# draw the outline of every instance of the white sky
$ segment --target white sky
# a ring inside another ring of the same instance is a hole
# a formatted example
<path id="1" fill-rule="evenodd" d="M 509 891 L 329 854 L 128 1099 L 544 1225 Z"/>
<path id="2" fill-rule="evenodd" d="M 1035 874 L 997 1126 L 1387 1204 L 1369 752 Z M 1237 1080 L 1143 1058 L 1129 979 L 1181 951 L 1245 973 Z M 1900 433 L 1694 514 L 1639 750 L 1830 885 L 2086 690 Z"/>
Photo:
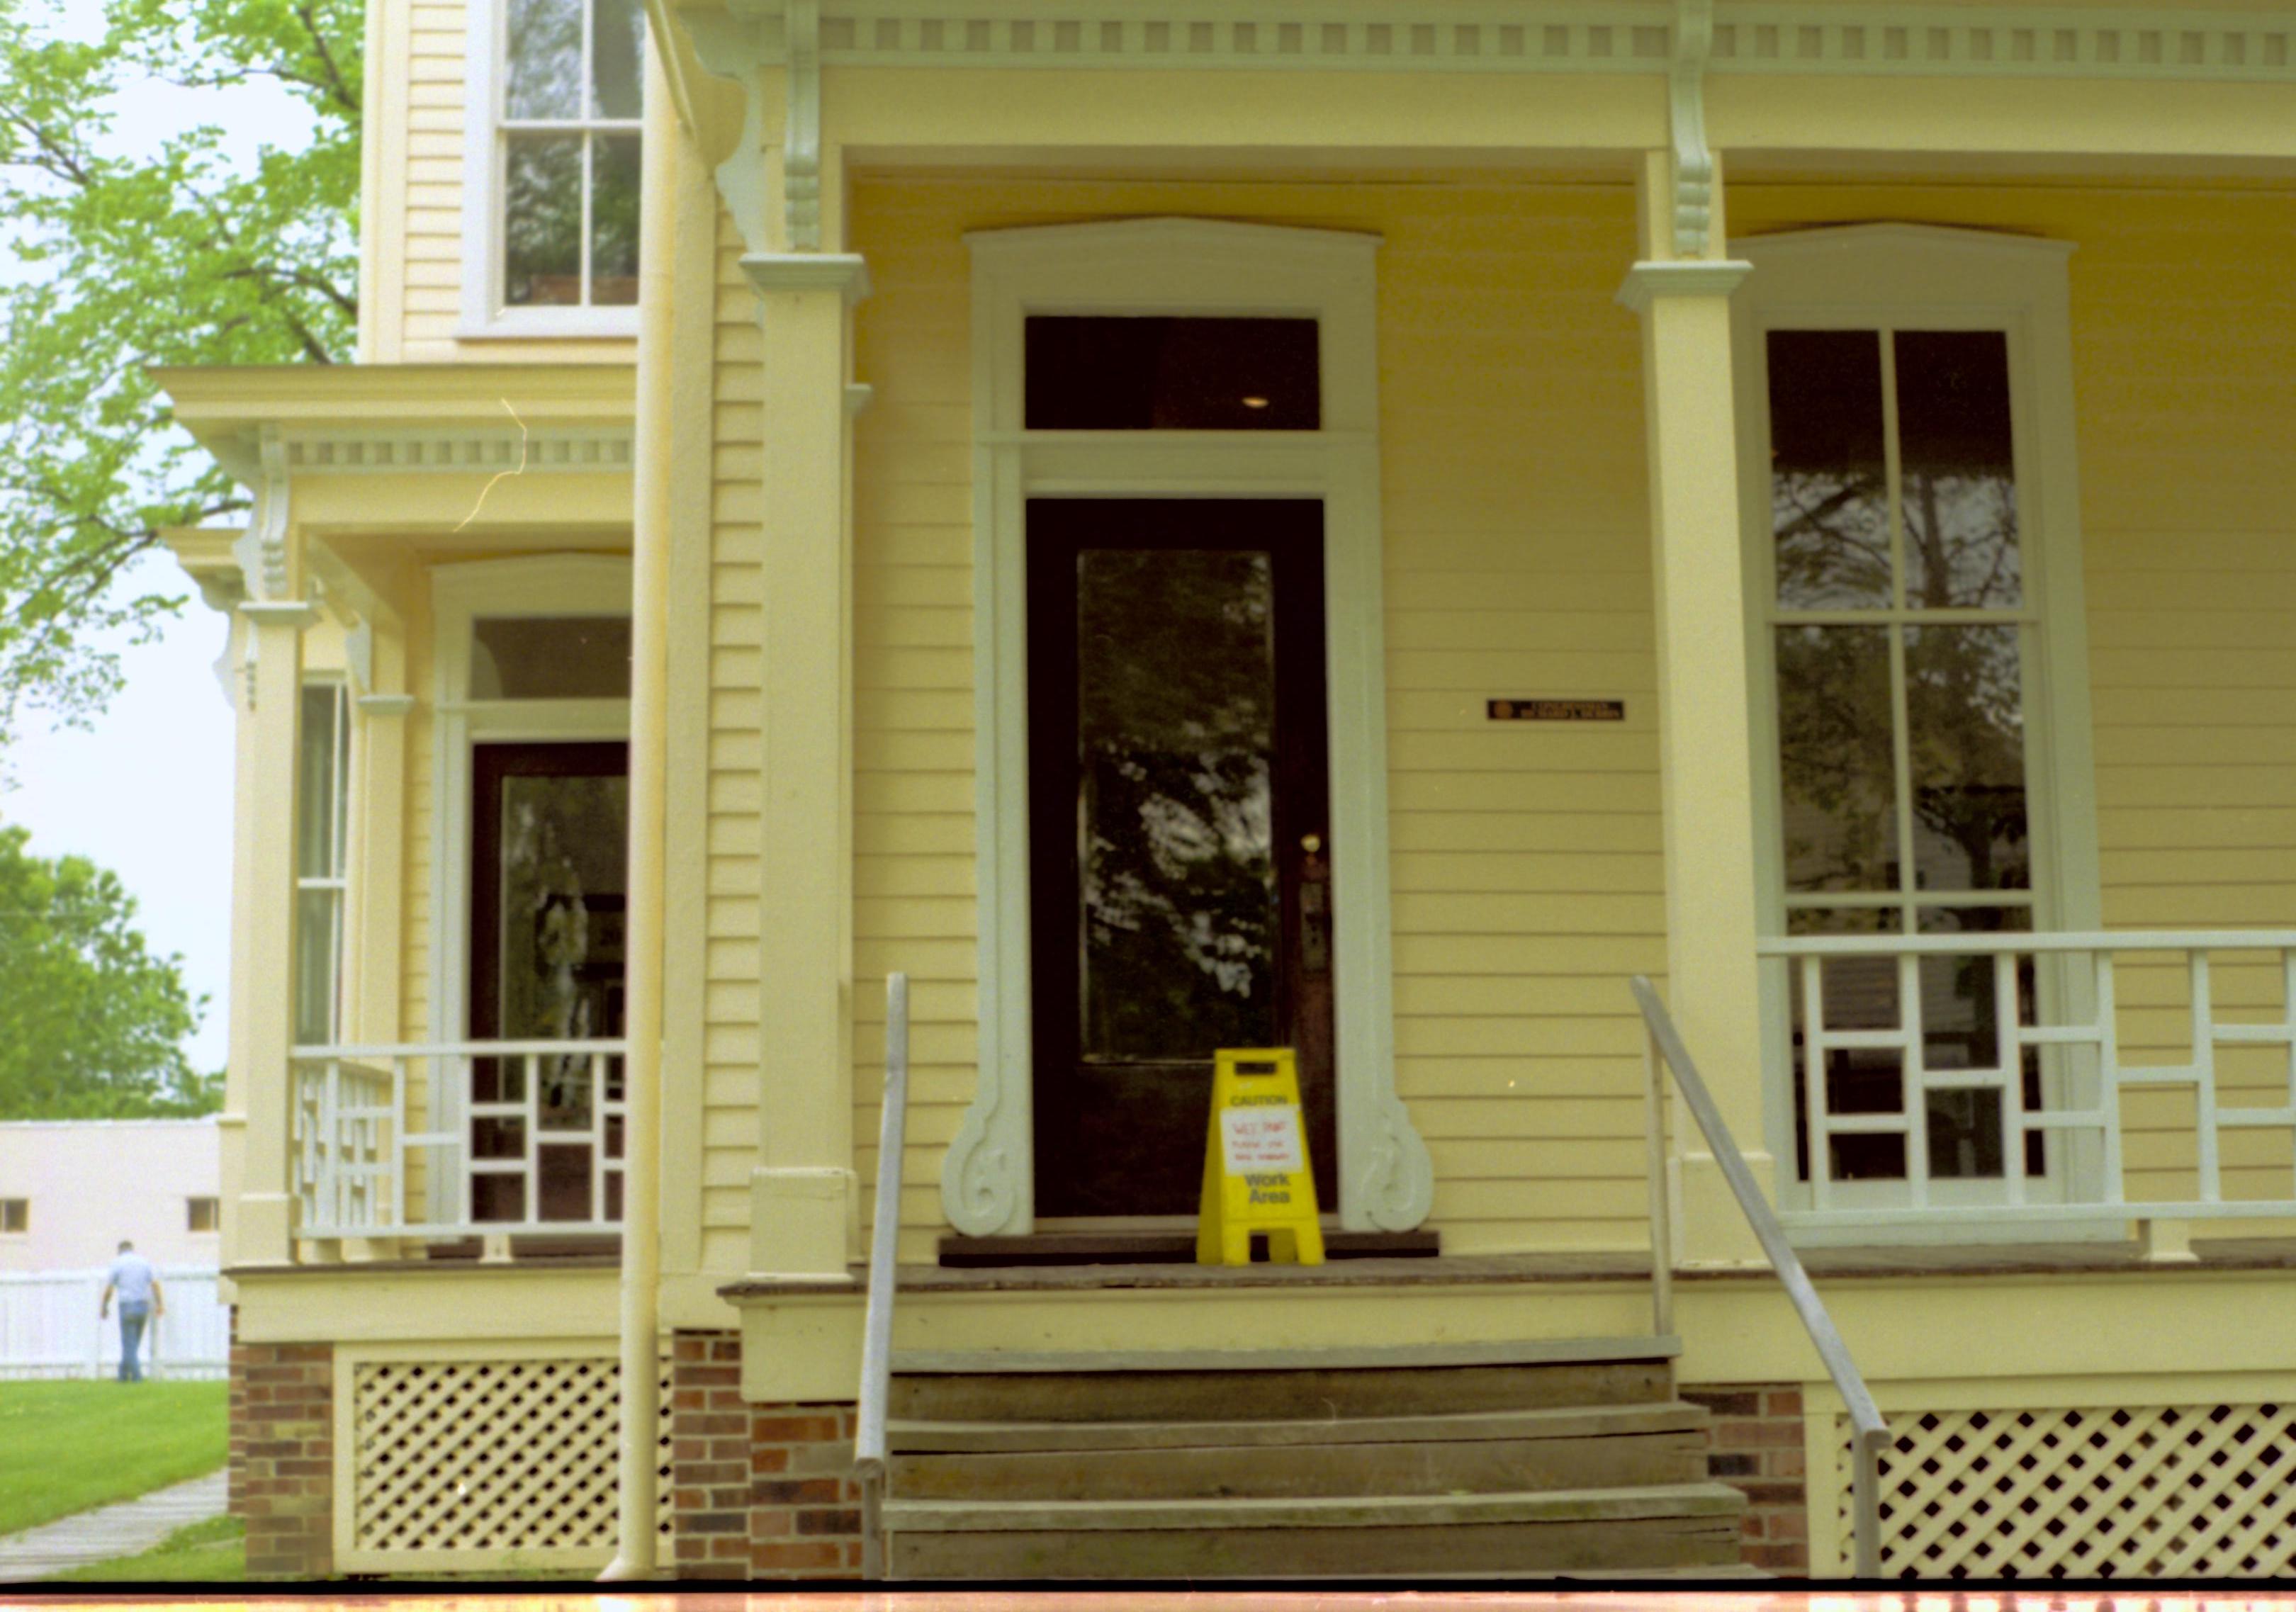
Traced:
<path id="1" fill-rule="evenodd" d="M 29 827 L 31 850 L 45 856 L 80 854 L 115 872 L 140 904 L 139 923 L 155 952 L 181 953 L 189 990 L 209 998 L 208 1011 L 188 1050 L 196 1068 L 220 1068 L 226 1059 L 233 716 L 211 669 L 225 637 L 225 619 L 204 606 L 170 556 L 150 556 L 125 583 L 131 593 L 155 590 L 189 595 L 189 604 L 160 641 L 125 651 L 126 687 L 90 732 L 48 732 L 33 723 L 12 756 L 17 785 L 0 796 L 0 820 Z M 260 83 L 226 91 L 193 92 L 158 83 L 138 87 L 119 108 L 113 143 L 123 151 L 147 151 L 169 134 L 202 121 L 225 127 L 233 156 L 250 162 L 261 144 L 293 147 L 307 141 L 311 120 L 302 107 L 271 84 Z M 101 30 L 101 0 L 55 0 L 63 30 L 85 38 Z M 0 275 L 22 272 L 0 245 Z"/>

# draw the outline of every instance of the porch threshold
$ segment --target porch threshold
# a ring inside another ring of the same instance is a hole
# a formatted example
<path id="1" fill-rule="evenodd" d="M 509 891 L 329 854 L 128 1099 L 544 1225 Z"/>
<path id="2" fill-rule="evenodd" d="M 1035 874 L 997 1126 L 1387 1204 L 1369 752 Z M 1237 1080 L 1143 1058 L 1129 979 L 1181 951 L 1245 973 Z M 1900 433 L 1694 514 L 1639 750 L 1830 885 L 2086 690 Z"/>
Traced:
<path id="1" fill-rule="evenodd" d="M 980 1266 L 901 1265 L 897 1284 L 903 1294 L 1104 1290 L 1337 1288 L 1415 1289 L 1607 1282 L 1648 1283 L 1650 1257 L 1640 1252 L 1564 1252 L 1507 1255 L 1355 1258 L 1314 1266 L 1267 1264 L 1234 1267 L 1184 1264 Z M 2296 1239 L 2245 1239 L 2194 1243 L 2194 1263 L 2162 1264 L 2146 1260 L 2136 1244 L 2050 1243 L 1810 1248 L 1800 1252 L 1806 1270 L 1818 1281 L 2114 1274 L 2166 1276 L 2296 1269 Z M 721 1297 L 736 1301 L 835 1294 L 849 1296 L 865 1285 L 865 1266 L 856 1263 L 848 1280 L 837 1281 L 733 1282 L 717 1289 Z M 1677 1283 L 1774 1282 L 1767 1266 L 1725 1269 L 1678 1268 Z"/>

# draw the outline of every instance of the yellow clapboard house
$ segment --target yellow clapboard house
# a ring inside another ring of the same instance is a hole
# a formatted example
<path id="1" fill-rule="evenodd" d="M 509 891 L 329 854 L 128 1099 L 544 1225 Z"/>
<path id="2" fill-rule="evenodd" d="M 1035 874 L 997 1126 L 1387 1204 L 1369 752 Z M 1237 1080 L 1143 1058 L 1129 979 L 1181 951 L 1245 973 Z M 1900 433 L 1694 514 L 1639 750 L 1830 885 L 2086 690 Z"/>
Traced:
<path id="1" fill-rule="evenodd" d="M 2114 1577 L 2296 1572 L 2296 1491 L 2286 1477 L 2296 1302 L 2296 27 L 2283 6 L 1802 0 L 372 0 L 359 364 L 168 372 L 177 419 L 256 495 L 247 528 L 177 533 L 181 561 L 230 623 L 239 779 L 223 1237 L 234 1308 L 234 1499 L 255 1574 L 584 1567 L 661 1577 L 1793 1573 Z M 1193 1256 L 1215 1048 L 1292 1049 L 1327 1260 L 1199 1267 Z M 1860 1444 L 1886 1479 L 1860 1537 Z"/>

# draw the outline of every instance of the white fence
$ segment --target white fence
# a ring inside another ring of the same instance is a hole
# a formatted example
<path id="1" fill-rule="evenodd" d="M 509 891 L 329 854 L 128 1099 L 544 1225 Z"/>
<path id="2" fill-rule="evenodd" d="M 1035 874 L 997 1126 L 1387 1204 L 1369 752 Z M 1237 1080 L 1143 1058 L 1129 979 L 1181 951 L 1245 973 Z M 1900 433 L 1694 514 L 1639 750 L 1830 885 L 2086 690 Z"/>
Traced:
<path id="1" fill-rule="evenodd" d="M 0 1379 L 107 1377 L 116 1374 L 121 1353 L 117 1298 L 109 1316 L 98 1317 L 106 1272 L 100 1270 L 0 1273 Z M 208 1267 L 162 1267 L 158 1270 L 166 1313 L 147 1321 L 141 1354 L 147 1377 L 220 1379 L 228 1364 L 229 1308 L 217 1298 L 217 1273 Z"/>

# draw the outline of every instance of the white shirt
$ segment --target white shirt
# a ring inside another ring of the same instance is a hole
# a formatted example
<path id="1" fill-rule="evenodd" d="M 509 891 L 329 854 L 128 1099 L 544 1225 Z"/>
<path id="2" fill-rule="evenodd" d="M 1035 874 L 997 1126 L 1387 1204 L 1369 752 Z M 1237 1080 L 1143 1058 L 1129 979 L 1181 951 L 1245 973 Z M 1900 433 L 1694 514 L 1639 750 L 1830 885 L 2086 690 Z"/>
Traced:
<path id="1" fill-rule="evenodd" d="M 135 1304 L 147 1305 L 152 1301 L 154 1281 L 152 1266 L 143 1256 L 131 1250 L 120 1255 L 110 1267 L 107 1285 L 117 1289 L 122 1305 Z"/>

